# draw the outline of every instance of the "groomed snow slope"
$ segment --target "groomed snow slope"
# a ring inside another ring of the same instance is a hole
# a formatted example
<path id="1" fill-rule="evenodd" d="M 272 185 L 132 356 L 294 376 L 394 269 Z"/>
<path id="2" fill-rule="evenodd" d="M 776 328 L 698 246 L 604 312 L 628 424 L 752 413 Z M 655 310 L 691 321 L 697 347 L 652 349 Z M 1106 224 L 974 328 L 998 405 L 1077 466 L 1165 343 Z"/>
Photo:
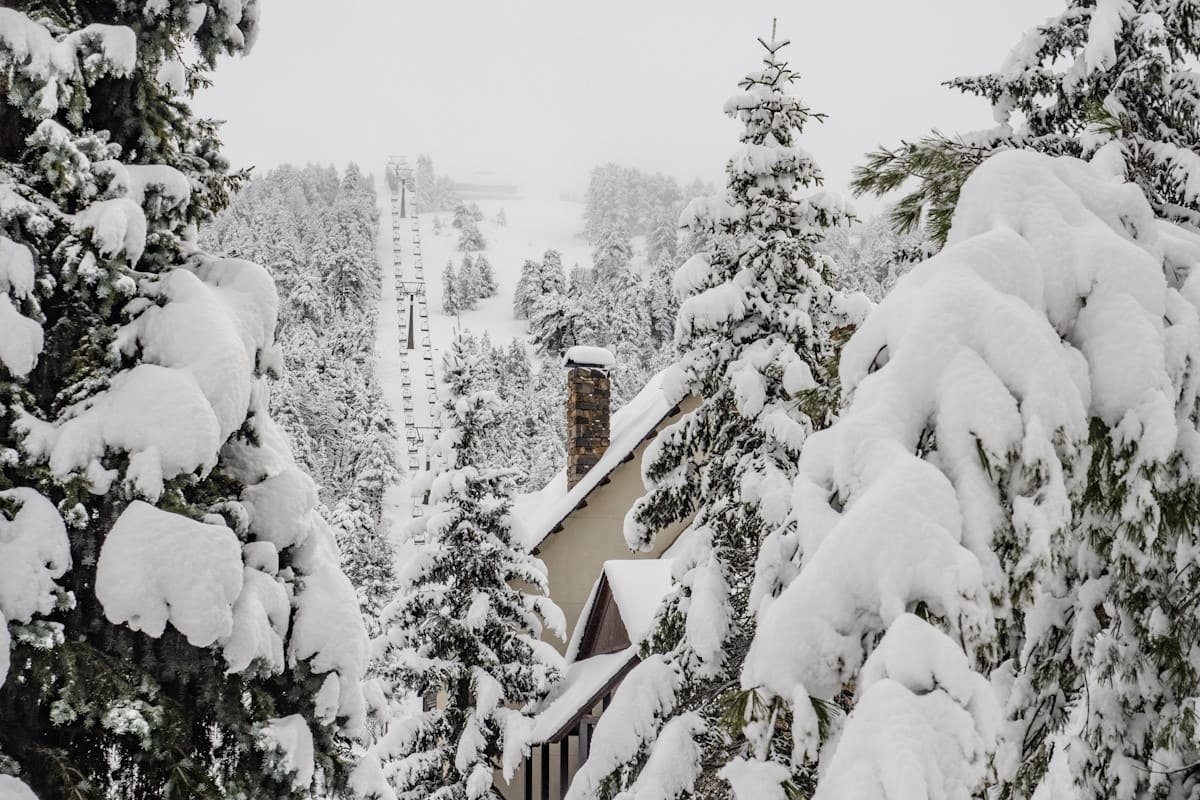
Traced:
<path id="1" fill-rule="evenodd" d="M 429 296 L 430 324 L 435 350 L 435 363 L 440 367 L 441 354 L 449 345 L 458 328 L 478 336 L 487 333 L 494 343 L 506 343 L 514 338 L 528 340 L 527 322 L 513 317 L 512 301 L 523 263 L 527 259 L 540 261 L 548 248 L 560 251 L 565 269 L 569 270 L 575 265 L 591 268 L 590 248 L 579 234 L 583 229 L 583 205 L 569 201 L 533 196 L 504 200 L 481 200 L 478 204 L 485 217 L 478 225 L 487 247 L 482 252 L 491 264 L 497 280 L 498 292 L 494 297 L 480 300 L 476 308 L 456 316 L 443 314 L 441 275 L 448 259 L 460 268 L 464 253 L 457 250 L 459 231 L 450 226 L 452 213 L 420 213 L 421 234 Z M 442 219 L 441 235 L 433 233 L 434 217 Z M 506 225 L 497 225 L 495 219 L 501 209 L 506 215 Z"/>
<path id="2" fill-rule="evenodd" d="M 448 259 L 460 268 L 464 254 L 457 249 L 459 232 L 451 226 L 452 212 L 420 212 L 419 220 L 433 359 L 439 392 L 442 388 L 441 359 L 459 329 L 477 336 L 488 334 L 494 344 L 506 344 L 513 339 L 528 340 L 527 321 L 513 318 L 512 299 L 525 259 L 540 260 L 549 248 L 562 252 L 564 267 L 591 266 L 590 248 L 579 234 L 583 229 L 583 206 L 577 202 L 541 196 L 532 196 L 498 200 L 477 201 L 485 219 L 478 224 L 486 242 L 485 255 L 494 271 L 498 287 L 496 296 L 479 300 L 476 309 L 449 316 L 442 311 L 442 271 Z M 380 379 L 402 443 L 405 439 L 400 372 L 399 327 L 401 319 L 395 289 L 396 270 L 390 195 L 385 182 L 377 181 L 382 221 L 376 248 L 383 274 L 376 352 Z M 407 557 L 405 528 L 411 521 L 410 475 L 402 480 L 385 495 L 385 519 L 394 545 L 399 546 L 398 561 L 402 563 Z M 399 228 L 404 275 L 412 275 L 411 219 L 402 219 Z M 504 226 L 494 221 L 502 209 L 507 220 Z M 434 232 L 434 219 L 441 220 L 441 233 Z"/>

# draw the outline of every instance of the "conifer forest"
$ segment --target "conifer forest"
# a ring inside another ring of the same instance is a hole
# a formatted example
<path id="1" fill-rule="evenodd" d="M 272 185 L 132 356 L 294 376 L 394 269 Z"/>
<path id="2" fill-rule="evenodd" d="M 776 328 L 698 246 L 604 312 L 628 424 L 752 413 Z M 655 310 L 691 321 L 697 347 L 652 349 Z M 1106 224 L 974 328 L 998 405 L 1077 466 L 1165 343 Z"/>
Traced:
<path id="1" fill-rule="evenodd" d="M 4 0 L 0 6 L 0 800 L 1200 800 L 1200 0 L 863 0 L 859 3 L 515 4 L 300 0 Z"/>

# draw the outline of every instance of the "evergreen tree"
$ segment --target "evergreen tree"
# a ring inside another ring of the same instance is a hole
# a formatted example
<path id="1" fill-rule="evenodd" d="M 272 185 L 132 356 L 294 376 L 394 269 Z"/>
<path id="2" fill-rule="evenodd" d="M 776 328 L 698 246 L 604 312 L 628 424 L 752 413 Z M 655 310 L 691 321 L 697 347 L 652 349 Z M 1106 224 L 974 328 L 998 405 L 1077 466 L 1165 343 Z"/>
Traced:
<path id="1" fill-rule="evenodd" d="M 565 386 L 560 369 L 557 364 L 547 364 L 536 373 L 521 405 L 525 418 L 525 435 L 529 443 L 527 452 L 535 456 L 531 460 L 526 481 L 526 491 L 535 491 L 547 485 L 564 469 L 566 462 L 566 407 Z"/>
<path id="2" fill-rule="evenodd" d="M 451 225 L 455 229 L 461 231 L 466 230 L 473 220 L 472 216 L 468 207 L 463 202 L 459 202 L 454 205 Z"/>
<path id="3" fill-rule="evenodd" d="M 464 256 L 458 271 L 456 285 L 457 302 L 461 310 L 471 310 L 475 308 L 478 300 L 482 295 L 480 277 L 477 271 L 476 262 L 469 254 Z"/>
<path id="4" fill-rule="evenodd" d="M 457 246 L 458 250 L 464 252 L 475 252 L 483 250 L 486 246 L 486 242 L 473 217 L 468 214 L 463 220 L 463 224 Z"/>
<path id="5" fill-rule="evenodd" d="M 431 157 L 425 154 L 420 154 L 417 159 L 414 175 L 416 186 L 418 204 L 422 212 L 430 212 L 441 209 L 435 194 L 436 186 L 436 180 L 433 162 Z"/>
<path id="6" fill-rule="evenodd" d="M 990 155 L 1004 149 L 1026 148 L 1053 155 L 1092 156 L 1103 147 L 1116 168 L 1143 190 L 1160 216 L 1200 227 L 1200 128 L 1196 110 L 1200 95 L 1200 81 L 1191 67 L 1200 53 L 1200 18 L 1193 0 L 1122 0 L 1118 2 L 1067 0 L 1067 9 L 1027 34 L 1010 54 L 1001 72 L 952 80 L 950 86 L 992 102 L 998 124 L 990 129 L 953 137 L 937 134 L 870 154 L 867 164 L 856 171 L 853 188 L 859 193 L 887 193 L 915 177 L 918 185 L 896 205 L 892 218 L 901 231 L 916 229 L 925 213 L 937 243 L 944 243 L 961 186 L 972 170 Z"/>
<path id="7" fill-rule="evenodd" d="M 1196 791 L 1194 705 L 1199 694 L 1200 579 L 1190 559 L 1200 531 L 1200 481 L 1181 464 L 1198 422 L 1196 368 L 1200 355 L 1194 283 L 1200 248 L 1186 228 L 1158 220 L 1148 199 L 1104 164 L 1010 150 L 988 159 L 966 180 L 946 247 L 898 284 L 845 346 L 839 366 L 849 404 L 836 424 L 806 444 L 792 490 L 794 531 L 784 526 L 763 546 L 757 579 L 758 630 L 740 681 L 766 704 L 793 702 L 794 760 L 820 762 L 818 797 L 838 797 L 899 767 L 922 778 L 929 796 L 1125 798 L 1190 796 Z M 917 717 L 929 724 L 889 766 L 887 742 L 912 735 Z M 733 772 L 760 772 L 774 765 L 737 765 Z M 828 709 L 853 704 L 845 721 Z"/>
<path id="8" fill-rule="evenodd" d="M 565 281 L 560 252 L 547 249 L 541 262 L 528 259 L 523 263 L 521 274 L 514 292 L 514 316 L 519 319 L 524 318 L 532 318 L 534 307 L 540 299 L 548 295 L 559 295 L 565 291 Z"/>
<path id="9" fill-rule="evenodd" d="M 442 308 L 444 313 L 448 315 L 456 315 L 462 311 L 461 300 L 458 284 L 458 276 L 452 261 L 448 260 L 442 274 Z"/>
<path id="10" fill-rule="evenodd" d="M 879 302 L 901 276 L 926 257 L 930 244 L 924 231 L 902 233 L 893 228 L 890 209 L 886 209 L 878 215 L 849 227 L 836 229 L 821 243 L 820 251 L 828 255 L 839 266 L 839 283 L 846 292 L 859 291 L 875 302 Z"/>
<path id="11" fill-rule="evenodd" d="M 529 319 L 534 302 L 540 297 L 540 279 L 541 263 L 527 258 L 522 266 L 521 273 L 514 291 L 513 304 L 513 316 L 518 319 Z"/>
<path id="12" fill-rule="evenodd" d="M 19 2 L 0 9 L 0 351 L 0 743 L 4 791 L 25 784 L 43 798 L 303 798 L 343 789 L 351 736 L 363 730 L 366 636 L 328 527 L 316 512 L 316 494 L 266 407 L 268 376 L 278 370 L 275 287 L 265 270 L 246 261 L 208 257 L 196 247 L 196 227 L 212 219 L 244 177 L 228 173 L 213 122 L 193 116 L 187 101 L 222 55 L 244 52 L 256 36 L 256 6 L 238 2 L 116 4 L 85 1 L 53 6 Z M 178 60 L 184 51 L 197 62 L 187 68 Z"/>
<path id="13" fill-rule="evenodd" d="M 659 212 L 648 239 L 648 256 L 652 262 L 661 258 L 674 259 L 678 254 L 678 215 L 674 208 L 667 208 Z"/>
<path id="14" fill-rule="evenodd" d="M 571 347 L 581 343 L 579 332 L 586 311 L 573 297 L 557 294 L 549 294 L 541 297 L 533 304 L 533 309 L 529 323 L 530 341 L 542 352 L 560 358 Z"/>
<path id="15" fill-rule="evenodd" d="M 627 237 L 618 229 L 610 228 L 602 233 L 593 251 L 593 261 L 596 278 L 601 280 L 628 267 L 632 259 L 632 249 Z"/>
<path id="16" fill-rule="evenodd" d="M 664 252 L 654 264 L 648 278 L 646 290 L 651 341 L 658 348 L 673 349 L 674 331 L 679 305 L 673 287 L 675 264 Z"/>
<path id="17" fill-rule="evenodd" d="M 479 297 L 484 298 L 494 297 L 498 291 L 495 275 L 490 263 L 484 254 L 480 253 L 475 257 L 474 265 L 479 287 Z"/>
<path id="18" fill-rule="evenodd" d="M 544 252 L 538 273 L 539 289 L 541 294 L 563 293 L 566 288 L 566 281 L 562 263 L 561 252 L 551 249 Z"/>
<path id="19" fill-rule="evenodd" d="M 338 501 L 331 518 L 337 536 L 343 569 L 355 587 L 370 635 L 379 634 L 379 618 L 384 606 L 394 595 L 396 589 L 394 556 L 382 514 L 384 494 L 398 479 L 400 471 L 396 458 L 399 442 L 376 380 L 362 380 L 354 387 L 353 397 L 359 417 L 344 433 L 352 432 L 352 448 L 355 458 L 349 467 L 353 477 L 349 489 Z M 369 402 L 361 402 L 362 397 L 369 397 Z"/>
<path id="20" fill-rule="evenodd" d="M 280 291 L 278 340 L 283 356 L 284 376 L 271 397 L 271 409 L 288 435 L 300 463 L 318 480 L 320 501 L 332 511 L 335 530 L 342 545 L 343 565 L 357 586 L 373 584 L 375 577 L 359 575 L 356 565 L 362 559 L 350 551 L 365 542 L 383 570 L 388 568 L 385 550 L 373 547 L 382 514 L 382 495 L 361 491 L 363 471 L 374 471 L 359 455 L 365 448 L 381 455 L 388 448 L 375 440 L 382 426 L 391 427 L 373 366 L 373 335 L 376 325 L 381 273 L 374 249 L 379 223 L 374 187 L 352 164 L 340 180 L 329 168 L 310 165 L 300 170 L 286 165 L 252 181 L 236 197 L 232 205 L 201 231 L 201 242 L 212 251 L 230 254 L 235 250 L 263 264 L 275 278 Z M 345 284 L 355 289 L 340 309 L 329 290 L 330 241 L 336 239 L 344 272 L 355 277 Z M 399 469 L 394 451 L 386 473 L 393 476 Z M 333 217 L 338 229 L 332 232 L 324 226 Z M 379 609 L 363 607 L 371 615 Z"/>
<path id="21" fill-rule="evenodd" d="M 364 221 L 361 212 L 363 205 L 360 199 L 348 193 L 339 193 L 333 203 L 321 211 L 316 226 L 320 239 L 313 249 L 315 259 L 325 266 L 327 276 L 326 287 L 338 312 L 344 314 L 349 308 L 361 308 L 367 304 L 367 299 L 375 289 L 377 277 L 377 264 L 374 252 L 374 243 L 361 236 Z M 374 212 L 373 201 L 370 207 Z"/>
<path id="22" fill-rule="evenodd" d="M 476 365 L 457 340 L 443 367 L 451 391 L 444 407 L 430 490 L 435 513 L 420 520 L 426 543 L 408 564 L 401 594 L 388 609 L 384 656 L 388 678 L 421 694 L 444 692 L 445 706 L 414 716 L 384 741 L 384 757 L 398 759 L 392 778 L 399 799 L 499 797 L 491 782 L 497 766 L 509 778 L 527 754 L 534 721 L 528 710 L 544 697 L 560 673 L 561 660 L 538 641 L 542 631 L 539 616 L 561 637 L 563 624 L 562 612 L 549 600 L 545 567 L 528 552 L 511 525 L 513 483 L 511 471 L 482 467 L 479 446 L 488 429 L 497 425 L 498 401 L 491 391 L 469 391 Z M 531 587 L 530 593 L 512 588 L 517 583 Z"/>
<path id="23" fill-rule="evenodd" d="M 422 212 L 437 212 L 455 208 L 459 205 L 454 192 L 452 182 L 446 176 L 438 175 L 435 171 L 432 159 L 427 155 L 420 155 L 417 160 L 415 175 L 418 206 Z"/>
<path id="24" fill-rule="evenodd" d="M 502 374 L 504 382 L 503 387 L 507 396 L 518 396 L 523 394 L 529 389 L 533 375 L 533 371 L 527 348 L 521 340 L 514 338 L 505 352 Z"/>
<path id="25" fill-rule="evenodd" d="M 633 785 L 656 744 L 678 751 L 680 741 L 659 726 L 675 714 L 697 742 L 689 747 L 699 760 L 676 772 L 689 775 L 698 795 L 713 796 L 718 793 L 714 769 L 745 745 L 719 723 L 731 701 L 728 686 L 736 680 L 755 624 L 748 600 L 755 558 L 764 537 L 784 522 L 786 507 L 770 489 L 794 475 L 796 455 L 810 430 L 825 423 L 825 411 L 809 407 L 815 418 L 797 406 L 796 395 L 810 391 L 831 353 L 828 335 L 832 291 L 826 282 L 830 264 L 813 250 L 826 228 L 844 220 L 841 203 L 823 192 L 801 197 L 801 189 L 821 184 L 820 168 L 794 143 L 798 132 L 818 115 L 786 91 L 797 75 L 778 56 L 787 41 L 764 41 L 764 66 L 739 83 L 744 92 L 727 101 L 725 111 L 743 123 L 742 147 L 728 163 L 724 196 L 693 202 L 684 215 L 684 225 L 715 234 L 713 251 L 695 256 L 681 270 L 681 287 L 689 296 L 680 309 L 681 370 L 686 389 L 699 398 L 701 404 L 660 435 L 643 466 L 649 492 L 628 512 L 625 537 L 632 548 L 646 549 L 658 531 L 690 517 L 690 545 L 674 565 L 679 587 L 670 598 L 646 647 L 648 656 L 625 681 L 632 688 L 652 679 L 659 702 L 638 712 L 637 719 L 606 729 L 572 787 L 572 797 L 608 797 Z M 596 758 L 619 738 L 632 758 Z"/>

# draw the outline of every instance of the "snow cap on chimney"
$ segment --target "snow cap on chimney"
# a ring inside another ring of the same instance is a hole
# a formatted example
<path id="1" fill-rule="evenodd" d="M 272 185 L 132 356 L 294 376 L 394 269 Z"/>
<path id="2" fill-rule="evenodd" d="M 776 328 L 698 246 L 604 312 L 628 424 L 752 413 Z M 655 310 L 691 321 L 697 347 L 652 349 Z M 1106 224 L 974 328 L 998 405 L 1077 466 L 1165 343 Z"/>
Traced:
<path id="1" fill-rule="evenodd" d="M 567 385 L 567 483 L 569 490 L 600 461 L 610 442 L 610 415 L 611 409 L 609 372 L 616 362 L 610 351 L 600 347 L 574 346 L 565 353 L 564 366 L 568 370 Z"/>
<path id="2" fill-rule="evenodd" d="M 604 348 L 592 346 L 576 345 L 566 351 L 564 362 L 565 368 L 584 367 L 608 370 L 616 364 L 613 354 L 608 350 Z"/>

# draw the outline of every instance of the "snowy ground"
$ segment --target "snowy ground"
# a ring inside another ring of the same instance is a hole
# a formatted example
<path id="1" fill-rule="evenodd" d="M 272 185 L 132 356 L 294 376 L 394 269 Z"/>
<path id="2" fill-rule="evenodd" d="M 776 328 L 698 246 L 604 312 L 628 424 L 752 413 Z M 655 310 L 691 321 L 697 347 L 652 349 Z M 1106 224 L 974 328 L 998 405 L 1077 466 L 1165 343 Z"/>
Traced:
<path id="1" fill-rule="evenodd" d="M 458 267 L 464 255 L 457 250 L 458 231 L 450 225 L 450 212 L 420 214 L 420 239 L 427 292 L 430 334 L 435 372 L 441 390 L 441 357 L 458 329 L 481 335 L 486 332 L 495 344 L 506 344 L 513 338 L 527 339 L 527 321 L 512 318 L 512 297 L 525 259 L 540 260 L 546 249 L 560 250 L 567 271 L 577 265 L 591 267 L 590 248 L 579 234 L 583 229 L 582 204 L 557 198 L 534 196 L 477 202 L 486 218 L 478 225 L 488 245 L 484 253 L 494 270 L 498 286 L 497 296 L 481 300 L 475 309 L 453 317 L 442 313 L 442 271 L 449 259 Z M 383 180 L 377 181 L 381 218 L 377 249 L 383 275 L 376 347 L 380 381 L 397 427 L 402 464 L 408 467 L 401 364 L 407 357 L 417 406 L 425 403 L 423 364 L 419 352 L 408 356 L 400 345 L 402 316 L 396 289 L 397 269 L 402 280 L 414 280 L 411 219 L 398 222 L 400 266 L 394 246 L 391 196 Z M 412 518 L 410 494 L 411 475 L 405 475 L 384 497 L 384 519 L 393 542 L 399 546 L 406 542 L 405 527 Z M 425 425 L 425 410 L 417 407 L 413 422 Z M 442 219 L 441 235 L 434 233 L 434 218 Z M 495 223 L 500 210 L 505 212 L 506 226 Z"/>
<path id="2" fill-rule="evenodd" d="M 569 272 L 574 265 L 591 266 L 590 248 L 579 234 L 583 229 L 582 204 L 551 198 L 530 197 L 503 201 L 482 201 L 478 203 L 485 216 L 479 227 L 487 243 L 484 253 L 495 272 L 499 289 L 497 295 L 480 301 L 475 309 L 455 317 L 443 315 L 441 274 L 448 260 L 453 260 L 457 269 L 464 255 L 457 250 L 458 231 L 450 225 L 452 215 L 448 212 L 421 215 L 421 233 L 424 250 L 435 348 L 448 345 L 457 326 L 478 335 L 487 332 L 495 344 L 507 343 L 514 337 L 527 338 L 526 321 L 514 319 L 512 313 L 512 298 L 524 261 L 528 259 L 540 260 L 547 249 L 556 249 L 562 253 L 564 268 Z M 440 217 L 443 224 L 441 235 L 435 235 L 432 224 L 435 217 Z M 503 227 L 496 224 L 495 219 L 502 208 L 508 223 Z"/>

